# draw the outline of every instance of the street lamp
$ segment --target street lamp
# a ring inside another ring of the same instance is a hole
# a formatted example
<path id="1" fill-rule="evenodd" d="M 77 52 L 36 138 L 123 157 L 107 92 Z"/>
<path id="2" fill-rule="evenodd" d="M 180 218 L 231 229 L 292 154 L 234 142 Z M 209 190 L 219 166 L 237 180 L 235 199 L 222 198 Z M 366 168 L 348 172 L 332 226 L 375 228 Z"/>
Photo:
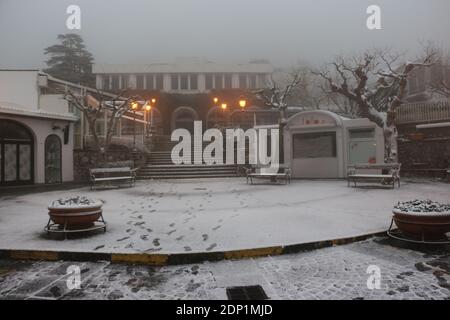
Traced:
<path id="1" fill-rule="evenodd" d="M 246 101 L 244 97 L 241 96 L 239 100 L 239 105 L 241 108 L 242 111 L 246 106 L 247 101 Z"/>
<path id="2" fill-rule="evenodd" d="M 131 108 L 133 111 L 133 151 L 136 151 L 136 110 L 138 107 L 138 103 L 134 101 L 131 104 Z"/>
<path id="3" fill-rule="evenodd" d="M 215 97 L 214 96 L 213 101 L 216 106 L 219 100 L 217 97 Z"/>
<path id="4" fill-rule="evenodd" d="M 222 103 L 221 105 L 221 109 L 225 111 L 227 108 L 227 104 L 226 103 Z"/>
<path id="5" fill-rule="evenodd" d="M 149 134 L 149 112 L 151 111 L 152 107 L 152 105 L 147 101 L 143 108 L 146 113 L 146 131 L 147 137 Z M 153 99 L 152 98 L 152 102 L 157 100 Z"/>

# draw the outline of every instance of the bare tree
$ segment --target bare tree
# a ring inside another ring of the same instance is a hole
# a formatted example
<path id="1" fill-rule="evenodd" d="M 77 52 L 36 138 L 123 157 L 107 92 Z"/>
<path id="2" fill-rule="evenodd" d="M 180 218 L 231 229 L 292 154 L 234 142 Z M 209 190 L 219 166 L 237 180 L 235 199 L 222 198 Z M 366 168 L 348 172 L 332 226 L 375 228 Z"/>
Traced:
<path id="1" fill-rule="evenodd" d="M 393 55 L 388 51 L 375 50 L 366 52 L 361 56 L 348 59 L 338 58 L 326 69 L 314 73 L 326 81 L 330 92 L 339 94 L 356 104 L 358 116 L 367 118 L 383 129 L 386 149 L 386 161 L 393 162 L 398 162 L 397 131 L 395 120 L 396 111 L 403 102 L 406 95 L 408 76 L 415 68 L 431 66 L 434 62 L 436 52 L 428 47 L 423 57 L 415 62 L 407 62 L 399 66 L 398 62 L 400 55 Z M 372 87 L 371 79 L 377 78 Z"/>
<path id="2" fill-rule="evenodd" d="M 294 89 L 298 88 L 302 80 L 301 72 L 293 72 L 286 80 L 286 85 L 280 85 L 274 79 L 272 74 L 266 88 L 254 91 L 253 93 L 257 99 L 263 102 L 266 107 L 277 109 L 279 113 L 279 159 L 281 163 L 284 161 L 283 132 L 287 123 L 288 111 L 288 99 L 292 96 Z"/>
<path id="3" fill-rule="evenodd" d="M 261 89 L 253 92 L 257 99 L 263 102 L 265 106 L 275 109 L 279 110 L 280 120 L 280 124 L 283 125 L 286 123 L 288 114 L 287 113 L 288 103 L 288 99 L 292 96 L 294 89 L 298 88 L 302 80 L 301 72 L 294 72 L 296 73 L 291 73 L 285 85 L 281 85 L 276 81 L 274 79 L 272 74 L 266 88 Z"/>
<path id="4" fill-rule="evenodd" d="M 436 49 L 437 53 L 438 51 L 439 57 L 440 66 L 442 69 L 442 80 L 437 83 L 431 83 L 431 90 L 439 95 L 444 97 L 446 98 L 450 98 L 450 83 L 447 82 L 446 79 L 447 74 L 450 75 L 450 55 L 448 52 L 444 54 L 444 50 L 440 49 Z"/>
<path id="5" fill-rule="evenodd" d="M 438 94 L 447 98 L 450 98 L 450 85 L 448 84 L 443 80 L 439 85 L 434 85 L 433 88 L 434 92 L 438 93 Z"/>
<path id="6" fill-rule="evenodd" d="M 105 99 L 105 95 L 101 91 L 97 90 L 96 97 L 88 93 L 82 91 L 81 94 L 77 94 L 66 88 L 64 91 L 64 98 L 80 111 L 87 121 L 94 143 L 94 149 L 103 153 L 107 152 L 119 120 L 123 115 L 131 109 L 131 102 L 137 100 L 137 97 L 122 97 L 124 91 L 112 98 Z M 96 128 L 96 123 L 103 111 L 106 112 L 108 117 L 107 126 L 108 130 L 102 142 L 98 135 Z"/>

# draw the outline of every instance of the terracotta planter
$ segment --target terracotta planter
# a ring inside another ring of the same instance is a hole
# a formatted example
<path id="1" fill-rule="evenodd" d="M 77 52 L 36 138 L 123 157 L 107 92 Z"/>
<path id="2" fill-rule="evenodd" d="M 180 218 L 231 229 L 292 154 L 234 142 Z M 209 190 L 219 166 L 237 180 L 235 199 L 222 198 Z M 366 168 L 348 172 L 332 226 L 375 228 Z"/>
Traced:
<path id="1" fill-rule="evenodd" d="M 88 205 L 72 206 L 71 205 L 63 206 L 65 205 L 51 206 L 48 207 L 50 219 L 56 224 L 60 225 L 62 227 L 66 226 L 66 229 L 81 229 L 91 227 L 100 217 L 102 213 L 102 207 L 103 203 L 100 201 L 96 201 Z"/>
<path id="2" fill-rule="evenodd" d="M 393 213 L 394 214 L 393 218 L 395 223 L 401 232 L 406 236 L 419 240 L 439 240 L 446 239 L 446 233 L 450 232 L 450 212 L 437 212 L 433 213 L 427 212 L 428 213 L 414 212 L 403 212 L 399 210 L 394 210 Z"/>

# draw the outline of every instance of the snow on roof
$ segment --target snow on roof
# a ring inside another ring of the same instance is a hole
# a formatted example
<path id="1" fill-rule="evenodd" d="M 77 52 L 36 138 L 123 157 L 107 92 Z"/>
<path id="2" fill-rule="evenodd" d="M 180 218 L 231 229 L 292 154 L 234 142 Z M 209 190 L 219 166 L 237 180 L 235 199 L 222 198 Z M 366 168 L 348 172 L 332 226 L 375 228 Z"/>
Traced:
<path id="1" fill-rule="evenodd" d="M 56 113 L 45 111 L 41 109 L 35 110 L 28 110 L 23 106 L 14 103 L 8 102 L 0 102 L 0 113 L 14 115 L 42 118 L 62 120 L 73 121 L 77 121 L 78 119 L 76 116 L 70 113 Z"/>

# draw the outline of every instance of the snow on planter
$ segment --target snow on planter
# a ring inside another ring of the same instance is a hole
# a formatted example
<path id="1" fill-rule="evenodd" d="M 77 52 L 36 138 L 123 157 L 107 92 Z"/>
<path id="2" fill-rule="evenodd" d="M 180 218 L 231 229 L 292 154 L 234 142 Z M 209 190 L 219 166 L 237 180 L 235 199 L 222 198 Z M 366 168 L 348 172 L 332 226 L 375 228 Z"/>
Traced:
<path id="1" fill-rule="evenodd" d="M 394 207 L 393 211 L 395 224 L 404 235 L 411 238 L 423 241 L 446 240 L 450 231 L 450 204 L 443 204 L 429 200 L 416 200 L 400 202 Z"/>
<path id="2" fill-rule="evenodd" d="M 48 213 L 52 221 L 56 224 L 71 229 L 80 229 L 92 227 L 97 220 L 102 216 L 102 208 L 103 202 L 99 200 L 95 200 L 82 196 L 73 196 L 56 200 L 51 203 L 48 208 L 49 212 Z"/>
<path id="3" fill-rule="evenodd" d="M 58 199 L 51 202 L 48 208 L 50 209 L 75 208 L 91 208 L 101 206 L 104 204 L 101 200 L 96 200 L 88 198 L 85 196 L 68 196 L 70 197 L 62 198 Z"/>
<path id="4" fill-rule="evenodd" d="M 394 213 L 414 214 L 418 214 L 437 215 L 444 214 L 442 215 L 450 214 L 450 204 L 443 204 L 430 200 L 416 200 L 418 199 L 410 201 L 400 202 L 394 207 Z"/>

